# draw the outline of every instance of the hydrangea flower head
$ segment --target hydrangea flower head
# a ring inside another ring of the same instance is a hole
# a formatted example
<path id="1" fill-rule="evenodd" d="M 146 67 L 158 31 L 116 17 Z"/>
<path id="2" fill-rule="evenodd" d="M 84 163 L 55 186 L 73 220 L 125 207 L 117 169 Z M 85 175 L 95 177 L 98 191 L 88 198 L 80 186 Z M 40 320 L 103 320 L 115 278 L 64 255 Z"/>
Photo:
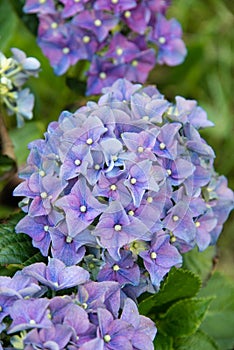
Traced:
<path id="1" fill-rule="evenodd" d="M 58 121 L 50 124 L 44 140 L 36 141 L 30 144 L 30 153 L 26 170 L 22 172 L 23 181 L 15 190 L 15 195 L 26 196 L 22 203 L 26 215 L 17 225 L 16 232 L 23 232 L 32 237 L 34 246 L 39 248 L 44 255 L 52 256 L 48 268 L 41 263 L 28 271 L 29 276 L 36 277 L 47 286 L 53 283 L 64 285 L 74 282 L 65 278 L 70 268 L 63 265 L 74 265 L 78 263 L 88 268 L 91 276 L 96 276 L 101 282 L 114 281 L 120 283 L 128 293 L 141 284 L 145 272 L 149 274 L 151 283 L 150 289 L 159 287 L 161 282 L 172 266 L 180 267 L 182 260 L 182 254 L 197 246 L 199 250 L 204 250 L 211 244 L 215 244 L 224 223 L 233 207 L 233 192 L 228 188 L 225 178 L 216 173 L 213 166 L 214 156 L 213 150 L 199 134 L 199 128 L 210 125 L 204 110 L 197 106 L 195 102 L 177 97 L 175 105 L 166 100 L 154 86 L 143 87 L 122 79 L 115 82 L 111 87 L 105 88 L 104 93 L 97 103 L 90 102 L 73 113 L 63 112 Z M 81 272 L 71 269 L 79 280 Z M 32 234 L 32 226 L 37 228 Z M 60 259 L 64 263 L 58 263 L 56 259 Z"/>
<path id="2" fill-rule="evenodd" d="M 100 94 L 103 88 L 113 84 L 116 79 L 125 78 L 131 81 L 144 83 L 150 71 L 154 68 L 156 63 L 173 66 L 182 63 L 186 54 L 186 49 L 182 39 L 182 31 L 180 25 L 175 19 L 167 20 L 165 16 L 167 10 L 170 5 L 170 1 L 132 0 L 63 0 L 59 1 L 51 0 L 25 0 L 24 13 L 36 13 L 39 21 L 37 42 L 53 68 L 56 75 L 61 75 L 80 60 L 86 60 L 90 62 L 87 74 L 87 95 Z"/>

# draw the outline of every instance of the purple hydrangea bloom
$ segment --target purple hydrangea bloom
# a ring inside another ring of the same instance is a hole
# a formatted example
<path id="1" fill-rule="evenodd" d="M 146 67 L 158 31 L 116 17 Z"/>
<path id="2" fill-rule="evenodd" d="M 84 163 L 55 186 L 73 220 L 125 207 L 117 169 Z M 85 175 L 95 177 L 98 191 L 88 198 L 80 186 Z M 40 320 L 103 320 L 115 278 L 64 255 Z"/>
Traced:
<path id="1" fill-rule="evenodd" d="M 65 210 L 66 214 L 66 219 L 68 226 L 68 232 L 71 237 L 75 237 L 79 233 L 89 226 L 97 216 L 105 210 L 106 206 L 98 201 L 92 194 L 88 187 L 86 182 L 84 178 L 81 178 L 73 187 L 70 193 L 61 200 L 57 200 L 57 205 Z"/>
<path id="2" fill-rule="evenodd" d="M 136 7 L 131 10 L 125 11 L 123 14 L 123 19 L 127 24 L 132 31 L 140 34 L 144 34 L 151 17 L 151 10 L 142 3 L 139 3 Z"/>
<path id="3" fill-rule="evenodd" d="M 133 327 L 127 322 L 123 320 L 119 319 L 114 319 L 111 313 L 107 310 L 101 308 L 97 310 L 98 316 L 99 336 L 103 341 L 104 344 L 103 349 L 108 350 L 117 350 L 121 349 L 126 350 L 132 350 L 131 340 L 133 335 Z"/>
<path id="4" fill-rule="evenodd" d="M 16 300 L 20 300 L 26 297 L 31 297 L 41 291 L 41 288 L 37 285 L 33 279 L 29 277 L 25 278 L 21 273 L 16 273 L 12 278 L 3 276 L 0 277 L 0 310 L 1 308 L 0 321 L 1 321 L 8 315 L 12 306 Z"/>
<path id="5" fill-rule="evenodd" d="M 159 49 L 157 60 L 159 64 L 166 64 L 170 66 L 174 66 L 182 63 L 186 54 L 186 49 L 184 43 L 181 38 L 182 34 L 182 30 L 180 25 L 178 21 L 174 19 L 167 20 L 165 17 L 159 14 L 155 25 L 152 31 L 150 38 L 154 42 L 158 45 Z"/>
<path id="6" fill-rule="evenodd" d="M 152 342 L 156 334 L 157 330 L 153 321 L 148 318 L 144 316 L 139 315 L 138 309 L 136 304 L 129 298 L 126 298 L 121 316 L 122 320 L 126 321 L 131 324 L 134 328 L 134 333 L 132 339 L 132 344 L 134 349 L 142 349 L 146 348 L 148 350 L 153 350 L 154 347 Z"/>
<path id="7" fill-rule="evenodd" d="M 64 5 L 64 7 L 62 11 L 62 15 L 64 18 L 68 18 L 75 15 L 76 14 L 83 11 L 85 8 L 85 3 L 86 3 L 90 0 L 73 1 L 75 0 L 60 0 Z"/>
<path id="8" fill-rule="evenodd" d="M 73 65 L 82 59 L 91 62 L 86 72 L 88 77 L 87 95 L 101 93 L 102 88 L 110 85 L 120 78 L 125 78 L 131 81 L 144 83 L 150 71 L 154 68 L 156 63 L 174 65 L 182 62 L 186 54 L 185 46 L 181 38 L 181 27 L 176 20 L 167 21 L 165 17 L 171 1 L 133 0 L 96 0 L 92 2 L 85 0 L 62 0 L 58 2 L 54 0 L 45 1 L 27 0 L 23 9 L 27 13 L 36 13 L 39 21 L 37 42 L 53 68 L 56 75 L 62 75 Z M 167 44 L 162 40 L 167 36 Z"/>
<path id="9" fill-rule="evenodd" d="M 28 266 L 23 269 L 23 273 L 28 276 L 34 277 L 37 281 L 53 290 L 59 290 L 73 287 L 86 282 L 89 280 L 89 273 L 81 267 L 77 266 L 71 266 L 67 267 L 63 262 L 55 258 L 49 259 L 47 267 L 44 263 L 36 263 L 32 265 Z"/>
<path id="10" fill-rule="evenodd" d="M 130 219 L 125 212 L 123 207 L 120 202 L 116 201 L 112 201 L 107 210 L 103 214 L 100 219 L 99 223 L 98 223 L 94 232 L 96 235 L 100 237 L 100 242 L 103 247 L 106 247 L 109 253 L 113 259 L 119 260 L 120 256 L 120 248 L 128 244 L 136 239 L 151 240 L 151 235 L 149 232 L 147 227 L 138 219 L 133 217 Z"/>
<path id="11" fill-rule="evenodd" d="M 111 10 L 115 12 L 116 13 L 122 13 L 122 12 L 130 9 L 135 7 L 137 4 L 135 0 L 120 0 L 116 1 L 110 0 L 97 0 L 94 5 L 94 8 L 98 10 Z"/>
<path id="12" fill-rule="evenodd" d="M 146 251 L 141 252 L 139 255 L 143 258 L 144 264 L 147 270 L 150 274 L 151 278 L 153 284 L 158 287 L 164 276 L 168 273 L 172 266 L 180 266 L 182 262 L 182 257 L 176 248 L 170 244 L 170 236 L 162 233 L 158 235 L 154 241 L 152 241 L 151 247 Z"/>
<path id="13" fill-rule="evenodd" d="M 73 113 L 63 112 L 58 121 L 50 124 L 43 140 L 38 140 L 30 144 L 30 152 L 26 169 L 22 171 L 23 182 L 15 189 L 15 195 L 26 196 L 22 203 L 26 216 L 16 225 L 16 232 L 26 233 L 32 238 L 34 246 L 39 248 L 43 254 L 62 261 L 65 265 L 70 266 L 79 263 L 89 271 L 91 276 L 96 276 L 105 282 L 111 280 L 118 281 L 124 288 L 122 295 L 138 296 L 145 291 L 154 291 L 152 284 L 157 288 L 172 266 L 180 266 L 182 261 L 181 254 L 198 246 L 199 250 L 204 250 L 211 244 L 215 244 L 224 223 L 233 207 L 233 192 L 228 188 L 225 177 L 216 175 L 214 168 L 214 152 L 201 136 L 198 129 L 211 126 L 204 111 L 193 101 L 177 97 L 175 103 L 167 101 L 154 86 L 142 87 L 123 79 L 117 81 L 110 87 L 105 88 L 103 96 L 96 102 L 90 102 Z M 87 300 L 87 291 L 82 287 L 82 300 Z M 145 275 L 148 270 L 150 278 Z"/>
<path id="14" fill-rule="evenodd" d="M 58 325 L 60 324 L 49 327 L 51 328 L 46 328 L 38 330 L 39 329 L 34 329 L 28 333 L 24 339 L 24 349 L 27 350 L 32 350 L 36 348 L 46 349 L 63 349 L 68 343 L 70 339 L 72 334 L 72 330 L 69 326 L 65 325 Z"/>
<path id="15" fill-rule="evenodd" d="M 45 298 L 39 298 L 41 299 L 18 300 L 11 306 L 10 311 L 10 316 L 13 321 L 10 327 L 9 332 L 10 333 L 16 332 L 20 330 L 35 328 L 48 328 L 52 326 L 52 323 L 48 316 L 49 312 L 48 305 L 49 307 L 49 300 Z"/>
<path id="16" fill-rule="evenodd" d="M 35 0 L 26 0 L 26 2 L 24 6 L 24 11 L 27 13 L 36 13 L 49 14 L 53 14 L 56 12 L 55 5 L 53 0 L 47 0 L 43 1 Z"/>
<path id="17" fill-rule="evenodd" d="M 115 16 L 101 11 L 97 11 L 93 10 L 89 11 L 85 11 L 81 12 L 83 13 L 77 15 L 73 21 L 73 23 L 78 25 L 82 28 L 89 30 L 95 34 L 97 38 L 98 42 L 103 42 L 103 41 L 108 35 L 109 30 L 110 30 L 114 27 L 115 27 L 118 22 L 118 18 Z"/>
<path id="18" fill-rule="evenodd" d="M 121 259 L 117 261 L 111 258 L 107 252 L 105 259 L 105 265 L 101 269 L 98 275 L 98 281 L 110 280 L 119 282 L 122 286 L 129 283 L 134 285 L 138 285 L 140 280 L 140 269 L 136 263 L 133 259 L 131 252 L 127 251 L 123 251 L 121 254 Z"/>

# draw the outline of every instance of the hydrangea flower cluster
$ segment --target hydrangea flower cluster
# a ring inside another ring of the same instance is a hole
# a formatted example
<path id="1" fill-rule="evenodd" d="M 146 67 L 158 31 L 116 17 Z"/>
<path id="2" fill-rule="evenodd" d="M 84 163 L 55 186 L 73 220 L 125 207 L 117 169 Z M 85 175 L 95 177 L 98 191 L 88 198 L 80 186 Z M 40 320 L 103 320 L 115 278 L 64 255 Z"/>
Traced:
<path id="1" fill-rule="evenodd" d="M 186 48 L 181 38 L 182 34 L 181 26 L 176 19 L 167 20 L 165 14 L 170 4 L 170 0 L 67 0 L 25 0 L 24 12 L 37 14 L 39 20 L 38 35 L 38 44 L 54 69 L 55 74 L 60 75 L 64 74 L 70 66 L 81 60 L 90 61 L 87 83 L 87 94 L 99 94 L 102 88 L 111 85 L 118 78 L 125 78 L 134 82 L 144 83 L 149 73 L 154 67 L 156 63 L 173 66 L 182 63 L 186 54 Z"/>
<path id="2" fill-rule="evenodd" d="M 79 264 L 89 270 L 93 279 L 101 282 L 110 281 L 119 282 L 125 295 L 136 298 L 145 291 L 154 292 L 158 289 L 161 281 L 173 266 L 179 267 L 182 262 L 182 254 L 196 247 L 201 251 L 216 243 L 224 223 L 233 207 L 234 199 L 233 193 L 227 186 L 227 179 L 223 176 L 218 176 L 214 169 L 214 152 L 200 135 L 198 130 L 213 125 L 207 118 L 205 111 L 197 105 L 196 101 L 177 96 L 175 104 L 171 103 L 164 98 L 154 86 L 143 87 L 139 84 L 133 84 L 126 80 L 119 79 L 110 87 L 105 89 L 98 102 L 89 102 L 74 113 L 64 111 L 57 122 L 50 123 L 44 139 L 36 140 L 29 145 L 30 151 L 26 169 L 20 174 L 24 180 L 14 191 L 14 195 L 25 197 L 20 205 L 27 214 L 16 226 L 16 232 L 24 232 L 30 236 L 35 247 L 39 248 L 43 255 L 50 255 L 61 260 L 68 266 Z"/>
<path id="3" fill-rule="evenodd" d="M 126 350 L 141 349 L 143 344 L 148 350 L 153 350 L 153 340 L 157 331 L 153 321 L 146 317 L 139 315 L 137 307 L 133 300 L 129 298 L 121 299 L 121 293 L 120 285 L 115 281 L 99 282 L 90 281 L 88 272 L 81 267 L 77 266 L 66 267 L 59 259 L 51 258 L 46 266 L 44 263 L 35 263 L 26 267 L 22 271 L 18 271 L 13 277 L 0 277 L 0 319 L 1 323 L 0 330 L 0 350 L 5 349 L 31 350 L 35 349 L 102 350 L 117 350 L 122 349 Z"/>
<path id="4" fill-rule="evenodd" d="M 37 78 L 40 67 L 40 62 L 36 58 L 32 57 L 26 57 L 24 52 L 16 48 L 12 48 L 11 50 L 13 54 L 12 58 L 8 58 L 0 51 L 0 102 L 6 106 L 9 115 L 16 115 L 17 121 L 17 126 L 20 127 L 24 125 L 24 119 L 32 119 L 33 116 L 32 111 L 34 104 L 34 96 L 30 92 L 28 88 L 22 89 L 22 87 L 31 75 Z"/>

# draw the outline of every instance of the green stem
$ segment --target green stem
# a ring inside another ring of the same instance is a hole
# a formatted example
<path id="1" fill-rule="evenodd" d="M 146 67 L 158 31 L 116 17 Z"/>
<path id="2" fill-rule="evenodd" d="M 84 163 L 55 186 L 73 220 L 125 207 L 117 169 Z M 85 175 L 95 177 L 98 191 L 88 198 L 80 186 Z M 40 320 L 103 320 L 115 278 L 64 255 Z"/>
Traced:
<path id="1" fill-rule="evenodd" d="M 17 68 L 13 70 L 6 74 L 3 74 L 8 78 L 9 78 L 22 71 L 22 69 L 23 71 L 22 66 L 18 66 Z"/>
<path id="2" fill-rule="evenodd" d="M 8 108 L 9 109 L 15 113 L 17 112 L 17 108 L 13 106 L 12 105 L 5 96 L 3 99 L 3 101 Z"/>

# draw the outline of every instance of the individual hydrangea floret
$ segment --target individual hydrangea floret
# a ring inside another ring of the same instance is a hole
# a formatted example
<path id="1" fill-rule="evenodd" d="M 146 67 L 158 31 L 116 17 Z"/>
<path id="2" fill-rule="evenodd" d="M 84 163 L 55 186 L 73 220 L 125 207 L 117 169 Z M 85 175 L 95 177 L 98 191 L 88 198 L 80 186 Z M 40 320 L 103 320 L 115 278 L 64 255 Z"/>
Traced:
<path id="1" fill-rule="evenodd" d="M 87 72 L 87 95 L 100 94 L 103 87 L 109 86 L 119 78 L 125 78 L 131 81 L 144 83 L 150 71 L 154 68 L 156 63 L 173 66 L 182 63 L 186 55 L 186 48 L 181 38 L 182 34 L 181 26 L 175 19 L 167 20 L 165 16 L 171 1 L 131 0 L 77 0 L 45 1 L 25 0 L 24 13 L 36 13 L 39 21 L 37 43 L 52 66 L 56 75 L 62 75 L 73 65 L 82 59 L 90 62 Z"/>
<path id="2" fill-rule="evenodd" d="M 28 88 L 22 88 L 25 83 L 31 75 L 32 76 L 37 77 L 40 69 L 40 62 L 36 58 L 32 57 L 27 57 L 25 53 L 17 48 L 12 48 L 11 50 L 13 54 L 12 58 L 8 58 L 0 51 L 0 102 L 6 107 L 8 115 L 16 115 L 17 125 L 18 127 L 22 127 L 24 124 L 24 119 L 28 120 L 32 119 L 33 115 L 32 111 L 34 104 L 34 95 L 30 92 Z"/>
<path id="3" fill-rule="evenodd" d="M 201 251 L 217 241 L 223 225 L 233 207 L 233 192 L 228 188 L 226 179 L 215 172 L 213 164 L 215 155 L 213 150 L 200 135 L 199 128 L 212 125 L 207 119 L 205 111 L 193 101 L 177 97 L 174 104 L 166 100 L 154 86 L 143 87 L 121 79 L 105 90 L 98 103 L 90 102 L 73 113 L 63 112 L 58 121 L 50 124 L 43 140 L 38 140 L 30 144 L 30 152 L 26 168 L 22 173 L 23 182 L 15 189 L 14 194 L 25 197 L 21 204 L 26 216 L 16 225 L 16 231 L 25 233 L 32 237 L 32 244 L 41 250 L 41 253 L 63 261 L 65 265 L 71 266 L 79 263 L 100 281 L 116 281 L 122 286 L 122 294 L 138 296 L 145 291 L 157 290 L 165 276 L 173 266 L 178 267 L 182 265 L 182 254 L 196 247 Z M 63 273 L 54 276 L 55 280 L 45 279 L 45 274 L 50 274 L 50 267 L 46 268 L 42 263 L 39 267 L 41 277 L 47 286 L 52 281 L 59 283 L 58 276 L 63 279 Z M 57 271 L 57 260 L 51 260 L 52 267 Z"/>

